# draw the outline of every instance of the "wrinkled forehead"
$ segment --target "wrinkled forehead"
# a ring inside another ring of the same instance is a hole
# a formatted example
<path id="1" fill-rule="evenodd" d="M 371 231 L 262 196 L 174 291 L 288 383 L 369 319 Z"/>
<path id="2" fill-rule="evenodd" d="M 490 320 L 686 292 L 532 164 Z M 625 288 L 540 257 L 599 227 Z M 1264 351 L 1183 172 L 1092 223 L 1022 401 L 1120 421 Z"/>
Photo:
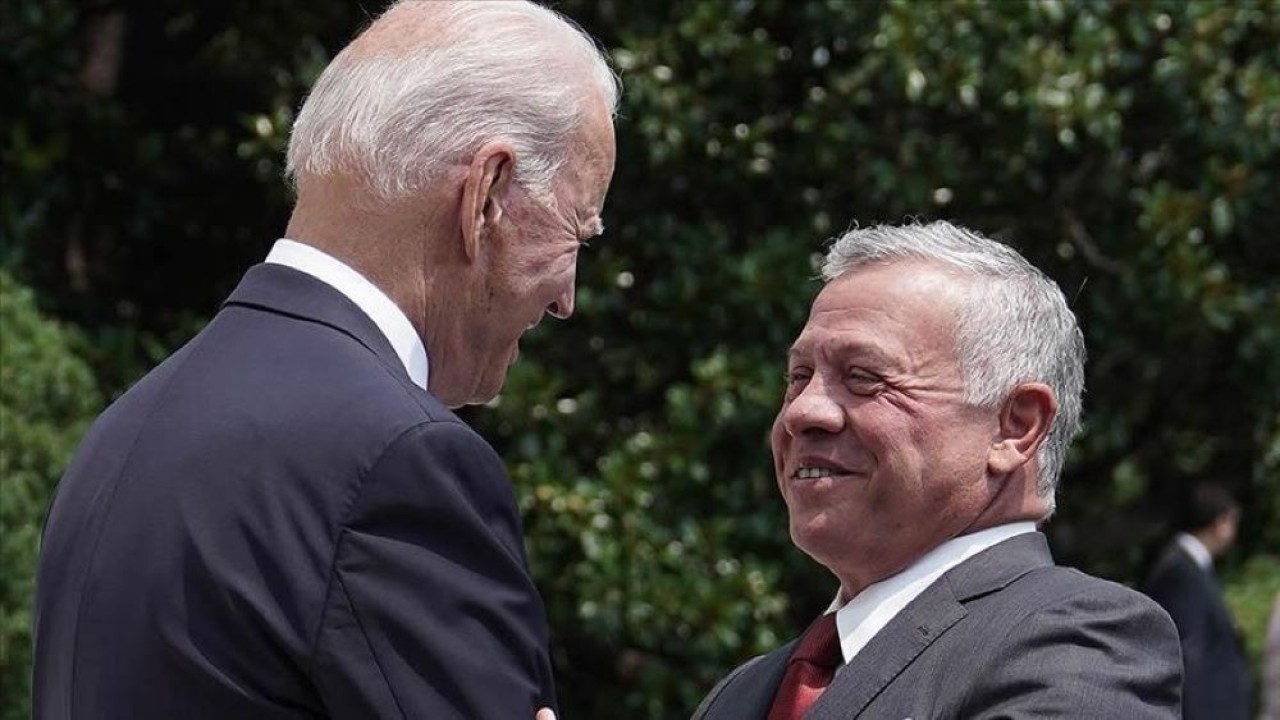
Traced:
<path id="1" fill-rule="evenodd" d="M 810 319 L 829 313 L 849 310 L 889 312 L 898 308 L 920 311 L 931 309 L 950 315 L 971 298 L 982 279 L 953 267 L 931 261 L 906 259 L 871 263 L 853 268 L 826 282 L 811 304 Z"/>
<path id="2" fill-rule="evenodd" d="M 614 129 L 611 117 L 598 93 L 592 93 L 589 110 L 585 115 L 581 125 L 567 140 L 566 161 L 560 171 L 559 182 L 571 186 L 571 191 L 580 198 L 586 209 L 597 213 L 601 211 L 614 170 L 616 157 Z"/>
<path id="3" fill-rule="evenodd" d="M 808 319 L 794 346 L 800 348 L 819 342 L 898 344 L 904 345 L 950 343 L 954 338 L 960 310 L 972 291 L 972 280 L 935 264 L 916 261 L 905 261 L 896 263 L 870 265 L 851 270 L 826 283 L 813 301 Z"/>

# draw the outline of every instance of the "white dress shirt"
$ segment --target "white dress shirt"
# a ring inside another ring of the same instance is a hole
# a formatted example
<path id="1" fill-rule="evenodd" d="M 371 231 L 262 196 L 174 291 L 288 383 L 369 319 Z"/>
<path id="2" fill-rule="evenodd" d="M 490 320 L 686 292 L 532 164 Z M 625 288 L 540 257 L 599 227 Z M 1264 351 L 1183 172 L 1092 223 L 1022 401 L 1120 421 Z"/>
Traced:
<path id="1" fill-rule="evenodd" d="M 1207 571 L 1212 569 L 1213 562 L 1211 554 L 1205 545 L 1196 537 L 1187 533 L 1178 533 L 1175 537 L 1175 541 L 1193 560 L 1201 569 Z"/>
<path id="2" fill-rule="evenodd" d="M 1001 525 L 951 539 L 930 551 L 904 570 L 890 577 L 868 586 L 842 606 L 839 593 L 829 610 L 836 610 L 837 629 L 845 663 L 849 662 L 905 607 L 946 572 L 970 557 L 1014 536 L 1035 531 L 1035 523 L 1028 521 Z"/>
<path id="3" fill-rule="evenodd" d="M 370 318 L 390 343 L 414 383 L 426 390 L 429 376 L 429 363 L 424 344 L 402 310 L 383 292 L 366 278 L 346 264 L 317 248 L 287 239 L 278 239 L 270 251 L 264 262 L 287 266 L 308 274 L 329 285 L 349 299 Z"/>

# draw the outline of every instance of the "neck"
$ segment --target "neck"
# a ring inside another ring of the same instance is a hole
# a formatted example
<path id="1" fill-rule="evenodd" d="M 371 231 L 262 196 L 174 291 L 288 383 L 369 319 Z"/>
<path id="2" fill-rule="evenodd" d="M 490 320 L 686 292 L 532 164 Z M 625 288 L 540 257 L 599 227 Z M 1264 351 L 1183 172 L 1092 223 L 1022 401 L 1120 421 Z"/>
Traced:
<path id="1" fill-rule="evenodd" d="M 1221 553 L 1221 548 L 1213 534 L 1206 530 L 1201 530 L 1188 533 L 1202 544 L 1208 552 L 1211 558 L 1216 559 Z"/>
<path id="2" fill-rule="evenodd" d="M 1037 479 L 1024 467 L 1000 478 L 988 478 L 987 482 L 990 492 L 987 504 L 958 536 L 975 533 L 989 528 L 1016 522 L 1029 521 L 1041 524 L 1051 515 L 1048 501 L 1036 492 Z"/>
<path id="3" fill-rule="evenodd" d="M 314 246 L 353 268 L 384 292 L 404 313 L 421 338 L 428 336 L 427 300 L 436 295 L 431 288 L 451 270 L 445 253 L 448 228 L 441 203 L 418 197 L 392 201 L 374 199 L 363 184 L 342 176 L 306 179 L 300 182 L 298 200 L 286 230 L 287 238 Z"/>

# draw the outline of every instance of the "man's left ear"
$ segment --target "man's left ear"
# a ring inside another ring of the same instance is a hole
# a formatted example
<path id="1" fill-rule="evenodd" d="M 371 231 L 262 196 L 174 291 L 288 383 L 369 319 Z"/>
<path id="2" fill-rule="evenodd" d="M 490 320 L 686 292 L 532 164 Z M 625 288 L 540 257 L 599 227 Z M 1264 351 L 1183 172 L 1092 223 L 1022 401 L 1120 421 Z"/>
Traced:
<path id="1" fill-rule="evenodd" d="M 497 140 L 485 144 L 474 155 L 469 165 L 459 204 L 463 253 L 469 262 L 475 262 L 483 237 L 501 221 L 508 194 L 512 186 L 516 161 L 514 149 L 505 141 Z"/>
<path id="2" fill-rule="evenodd" d="M 988 469 L 993 475 L 1007 475 L 1032 460 L 1048 433 L 1057 409 L 1057 403 L 1052 389 L 1041 383 L 1025 383 L 1017 386 L 1009 395 L 999 412 L 999 431 L 989 450 Z"/>

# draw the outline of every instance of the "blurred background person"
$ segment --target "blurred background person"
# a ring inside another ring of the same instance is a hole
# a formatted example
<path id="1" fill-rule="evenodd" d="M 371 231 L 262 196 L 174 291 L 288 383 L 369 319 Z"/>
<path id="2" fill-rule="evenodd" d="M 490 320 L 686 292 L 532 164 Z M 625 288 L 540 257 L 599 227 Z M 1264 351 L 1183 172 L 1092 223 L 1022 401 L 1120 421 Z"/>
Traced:
<path id="1" fill-rule="evenodd" d="M 1280 594 L 1276 594 L 1267 631 L 1266 642 L 1263 653 L 1261 707 L 1260 720 L 1280 720 Z"/>
<path id="2" fill-rule="evenodd" d="M 1214 569 L 1215 560 L 1221 558 L 1235 541 L 1240 520 L 1240 505 L 1225 488 L 1215 483 L 1198 483 L 1191 488 L 1182 509 L 1178 532 L 1159 557 L 1141 589 L 1169 612 L 1178 630 L 1184 664 L 1183 717 L 1187 720 L 1250 720 L 1251 684 L 1250 671 L 1241 634 L 1226 604 L 1222 588 Z"/>

